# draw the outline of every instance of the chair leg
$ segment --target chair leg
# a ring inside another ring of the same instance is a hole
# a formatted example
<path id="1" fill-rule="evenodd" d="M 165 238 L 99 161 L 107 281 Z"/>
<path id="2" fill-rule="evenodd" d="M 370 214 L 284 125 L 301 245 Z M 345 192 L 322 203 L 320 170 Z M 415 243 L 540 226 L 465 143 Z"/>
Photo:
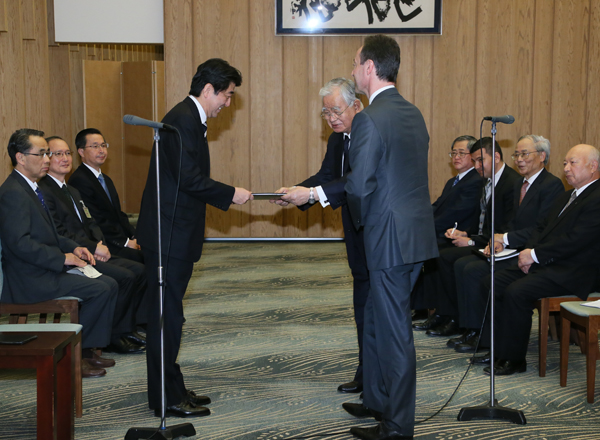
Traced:
<path id="1" fill-rule="evenodd" d="M 586 337 L 585 341 L 586 349 L 586 367 L 587 389 L 587 403 L 594 403 L 595 384 L 596 362 L 598 350 L 598 326 L 596 318 L 591 316 L 588 319 L 586 326 Z"/>
<path id="2" fill-rule="evenodd" d="M 82 380 L 81 365 L 82 359 L 81 332 L 78 336 L 77 341 L 74 347 L 75 369 L 74 367 L 75 381 L 75 399 L 76 417 L 81 419 L 82 415 Z"/>
<path id="3" fill-rule="evenodd" d="M 540 299 L 539 316 L 539 377 L 545 377 L 546 369 L 547 345 L 548 341 L 549 309 L 549 301 L 546 299 Z"/>
<path id="4" fill-rule="evenodd" d="M 568 366 L 570 331 L 571 324 L 569 320 L 565 317 L 565 312 L 561 310 L 561 328 L 560 351 L 560 386 L 565 387 L 567 383 L 567 374 Z"/>

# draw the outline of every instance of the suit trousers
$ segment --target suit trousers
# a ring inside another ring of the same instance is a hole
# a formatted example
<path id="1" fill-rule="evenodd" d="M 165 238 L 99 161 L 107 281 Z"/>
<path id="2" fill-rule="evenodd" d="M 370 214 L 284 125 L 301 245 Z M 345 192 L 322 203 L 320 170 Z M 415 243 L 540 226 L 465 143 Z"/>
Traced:
<path id="1" fill-rule="evenodd" d="M 382 412 L 383 416 L 382 422 L 389 428 L 397 431 L 403 436 L 412 436 L 414 432 L 414 424 L 416 389 L 416 357 L 414 345 L 410 304 L 410 294 L 422 267 L 422 263 L 395 266 L 387 269 L 370 271 L 370 291 L 365 310 L 364 353 L 364 404 L 371 409 Z"/>
<path id="2" fill-rule="evenodd" d="M 144 263 L 144 256 L 142 251 L 140 250 L 127 247 L 118 247 L 108 244 L 109 249 L 112 255 L 114 255 L 141 263 Z"/>
<path id="3" fill-rule="evenodd" d="M 454 266 L 455 262 L 461 258 L 472 255 L 473 246 L 461 247 L 454 247 L 444 249 L 440 251 L 439 264 L 439 274 L 441 278 L 441 283 L 442 289 L 437 293 L 436 313 L 445 316 L 450 316 L 456 319 L 459 313 Z"/>
<path id="4" fill-rule="evenodd" d="M 178 405 L 183 401 L 186 395 L 186 389 L 180 367 L 177 360 L 181 343 L 183 320 L 183 306 L 182 301 L 193 270 L 193 262 L 180 260 L 163 254 L 162 258 L 164 287 L 163 317 L 164 321 L 164 349 L 166 406 Z M 160 310 L 158 272 L 158 253 L 144 249 L 144 255 L 148 286 L 148 292 L 149 312 L 147 328 L 147 367 L 149 408 L 158 410 L 161 406 L 160 345 Z"/>

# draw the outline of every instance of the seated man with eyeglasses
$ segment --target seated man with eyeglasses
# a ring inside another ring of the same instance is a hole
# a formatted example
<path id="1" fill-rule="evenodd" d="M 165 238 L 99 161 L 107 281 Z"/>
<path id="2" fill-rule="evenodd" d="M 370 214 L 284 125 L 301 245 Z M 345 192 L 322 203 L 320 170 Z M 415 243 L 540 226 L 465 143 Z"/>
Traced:
<path id="1" fill-rule="evenodd" d="M 107 175 L 101 172 L 101 167 L 107 159 L 109 145 L 105 140 L 101 132 L 94 128 L 88 128 L 79 132 L 76 137 L 75 142 L 82 163 L 73 173 L 68 183 L 79 190 L 83 199 L 91 214 L 102 231 L 111 254 L 143 263 L 143 256 L 135 237 L 135 229 L 130 223 L 126 214 L 122 211 L 118 194 L 112 179 Z"/>

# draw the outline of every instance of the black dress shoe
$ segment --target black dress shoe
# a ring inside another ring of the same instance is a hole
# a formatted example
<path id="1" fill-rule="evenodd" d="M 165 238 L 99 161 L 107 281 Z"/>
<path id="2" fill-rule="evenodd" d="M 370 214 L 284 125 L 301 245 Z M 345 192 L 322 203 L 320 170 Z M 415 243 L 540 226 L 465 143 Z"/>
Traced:
<path id="1" fill-rule="evenodd" d="M 494 365 L 494 371 L 497 376 L 511 375 L 515 373 L 521 373 L 526 371 L 526 360 L 513 361 L 513 360 L 501 360 L 496 361 Z M 489 375 L 492 368 L 488 366 L 484 368 L 484 372 Z"/>
<path id="2" fill-rule="evenodd" d="M 413 329 L 421 331 L 428 330 L 438 326 L 444 324 L 450 320 L 450 318 L 446 316 L 441 316 L 436 314 L 432 314 L 428 319 L 422 322 L 413 323 Z"/>
<path id="3" fill-rule="evenodd" d="M 340 385 L 337 389 L 339 392 L 346 393 L 358 393 L 362 392 L 363 388 L 363 384 L 355 381 L 350 381 L 352 382 L 345 383 Z"/>
<path id="4" fill-rule="evenodd" d="M 350 429 L 351 434 L 361 439 L 366 440 L 411 440 L 415 437 L 411 436 L 404 436 L 396 431 L 387 428 L 382 424 L 372 427 L 366 428 L 354 427 Z"/>
<path id="5" fill-rule="evenodd" d="M 123 337 L 121 337 L 116 340 L 111 342 L 111 344 L 103 350 L 107 352 L 112 352 L 122 354 L 129 354 L 142 353 L 145 351 L 145 347 L 140 346 L 132 343 Z"/>
<path id="6" fill-rule="evenodd" d="M 473 356 L 469 361 L 471 364 L 476 365 L 490 365 L 491 355 L 490 351 L 480 356 Z"/>
<path id="7" fill-rule="evenodd" d="M 371 409 L 367 407 L 362 404 L 348 403 L 343 403 L 342 405 L 343 409 L 351 415 L 358 418 L 370 417 L 374 417 L 377 421 L 381 421 L 382 413 Z"/>
<path id="8" fill-rule="evenodd" d="M 460 329 L 458 324 L 455 319 L 449 319 L 445 324 L 432 328 L 425 333 L 429 336 L 451 336 L 459 333 Z"/>
<path id="9" fill-rule="evenodd" d="M 201 406 L 197 406 L 190 402 L 186 400 L 177 405 L 169 406 L 166 409 L 165 414 L 166 416 L 185 417 L 195 417 L 206 416 L 210 415 L 210 410 L 207 408 Z M 155 416 L 160 417 L 161 415 L 161 409 L 155 409 Z"/>
<path id="10" fill-rule="evenodd" d="M 146 338 L 135 331 L 130 333 L 123 335 L 123 337 L 133 344 L 141 346 L 146 346 Z"/>
<path id="11" fill-rule="evenodd" d="M 186 390 L 186 396 L 187 400 L 194 404 L 194 405 L 199 406 L 207 405 L 211 403 L 211 399 L 207 396 L 197 395 L 196 394 L 193 390 Z"/>
<path id="12" fill-rule="evenodd" d="M 424 309 L 420 310 L 412 310 L 411 315 L 412 313 L 412 321 L 423 320 L 428 318 L 429 317 L 429 313 L 427 309 Z"/>
<path id="13" fill-rule="evenodd" d="M 480 340 L 480 336 L 477 330 L 468 340 L 461 344 L 455 345 L 455 350 L 460 353 L 473 353 L 481 351 L 488 350 L 490 347 L 482 347 L 479 342 Z"/>
<path id="14" fill-rule="evenodd" d="M 473 331 L 471 330 L 466 330 L 459 336 L 451 339 L 447 341 L 447 347 L 452 348 L 453 348 L 459 344 L 463 343 L 469 338 Z"/>

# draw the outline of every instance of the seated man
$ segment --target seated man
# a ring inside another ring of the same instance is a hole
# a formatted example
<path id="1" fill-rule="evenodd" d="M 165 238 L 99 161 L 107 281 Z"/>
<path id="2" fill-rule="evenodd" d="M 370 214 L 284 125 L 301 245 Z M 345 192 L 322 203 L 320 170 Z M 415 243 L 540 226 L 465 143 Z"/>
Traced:
<path id="1" fill-rule="evenodd" d="M 537 223 L 545 218 L 556 198 L 564 192 L 562 181 L 544 168 L 550 157 L 550 142 L 542 136 L 534 135 L 525 135 L 518 140 L 513 158 L 523 179 L 516 181 L 514 203 L 515 216 L 509 223 L 507 232 L 495 235 L 496 251 L 501 251 L 505 246 L 516 249 L 525 245 Z M 459 352 L 474 352 L 479 346 L 480 350 L 489 346 L 489 335 L 486 331 L 480 341 L 480 331 L 485 313 L 489 290 L 483 289 L 481 282 L 486 275 L 490 273 L 490 264 L 485 260 L 473 254 L 459 259 L 454 265 L 458 302 L 460 327 L 466 329 L 462 336 L 449 340 L 447 345 Z M 512 261 L 508 259 L 495 262 L 495 271 L 511 266 Z"/>
<path id="2" fill-rule="evenodd" d="M 0 187 L 0 238 L 2 242 L 2 257 L 4 280 L 2 300 L 9 303 L 29 304 L 53 299 L 63 296 L 75 296 L 81 300 L 80 322 L 83 326 L 82 346 L 84 350 L 84 360 L 82 367 L 84 377 L 101 376 L 107 372 L 101 368 L 115 362 L 94 356 L 93 347 L 105 347 L 109 344 L 118 289 L 117 283 L 111 278 L 103 275 L 98 278 L 89 278 L 65 272 L 71 267 L 81 267 L 95 263 L 94 256 L 84 247 L 79 247 L 77 243 L 57 233 L 40 190 L 37 185 L 37 180 L 45 175 L 49 166 L 48 147 L 41 131 L 21 128 L 13 133 L 8 144 L 8 151 L 14 170 Z"/>
<path id="3" fill-rule="evenodd" d="M 577 145 L 567 153 L 564 166 L 566 180 L 574 189 L 558 197 L 551 208 L 546 220 L 537 227 L 518 258 L 518 262 L 509 268 L 496 273 L 495 281 L 497 304 L 496 313 L 497 359 L 494 363 L 495 375 L 506 375 L 526 371 L 526 356 L 532 323 L 532 312 L 536 301 L 541 297 L 552 297 L 566 295 L 576 295 L 585 300 L 595 285 L 600 252 L 600 189 L 599 174 L 600 151 L 589 145 Z M 490 373 L 490 366 L 483 370 Z M 489 276 L 486 285 L 490 285 Z"/>
<path id="4" fill-rule="evenodd" d="M 79 190 L 83 199 L 91 214 L 102 231 L 111 254 L 143 263 L 143 256 L 135 238 L 135 228 L 130 224 L 127 216 L 121 209 L 119 197 L 113 182 L 108 175 L 101 173 L 101 167 L 107 159 L 109 145 L 105 141 L 103 136 L 99 130 L 92 128 L 81 130 L 76 136 L 75 143 L 83 163 L 75 170 L 69 180 L 69 184 Z"/>
<path id="5" fill-rule="evenodd" d="M 111 343 L 105 350 L 124 354 L 142 352 L 146 340 L 135 331 L 136 325 L 136 313 L 145 294 L 147 285 L 144 265 L 125 258 L 113 257 L 104 243 L 104 238 L 77 190 L 66 185 L 65 178 L 72 168 L 72 158 L 70 149 L 66 142 L 58 137 L 46 138 L 51 155 L 48 174 L 40 179 L 39 186 L 44 196 L 45 202 L 53 218 L 55 226 L 59 234 L 71 239 L 94 254 L 98 271 L 114 279 L 119 285 L 119 289 L 113 322 Z"/>
<path id="6" fill-rule="evenodd" d="M 492 138 L 486 137 L 477 141 L 471 149 L 471 157 L 479 174 L 488 180 L 481 193 L 480 206 L 475 219 L 475 223 L 470 230 L 448 229 L 445 234 L 454 246 L 440 250 L 439 265 L 440 288 L 435 292 L 435 303 L 436 313 L 423 323 L 414 326 L 416 330 L 427 330 L 427 335 L 434 336 L 449 336 L 459 333 L 456 285 L 453 268 L 455 261 L 462 257 L 471 255 L 473 249 L 485 247 L 492 236 L 491 225 L 491 204 L 492 160 L 494 160 L 496 173 L 494 177 L 495 193 L 495 224 L 496 230 L 505 231 L 508 223 L 514 215 L 514 191 L 515 183 L 521 179 L 518 173 L 504 163 L 500 146 L 496 142 L 495 149 L 495 156 L 492 156 Z"/>

